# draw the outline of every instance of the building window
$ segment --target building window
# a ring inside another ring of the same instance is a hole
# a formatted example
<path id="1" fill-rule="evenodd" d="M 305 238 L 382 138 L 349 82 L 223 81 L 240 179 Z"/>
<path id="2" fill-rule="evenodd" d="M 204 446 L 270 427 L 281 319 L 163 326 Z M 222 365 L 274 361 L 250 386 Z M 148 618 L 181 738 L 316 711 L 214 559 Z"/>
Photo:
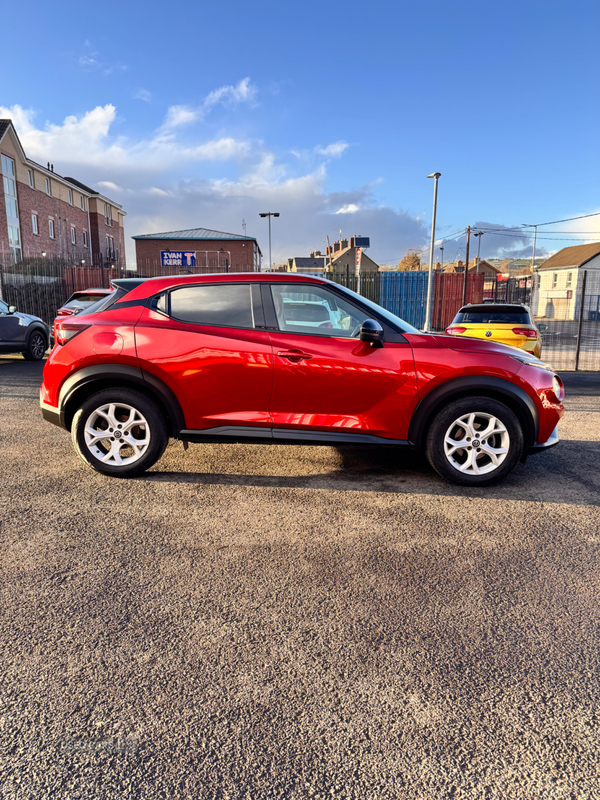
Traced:
<path id="1" fill-rule="evenodd" d="M 2 154 L 0 161 L 5 199 L 6 218 L 8 227 L 8 234 L 9 254 L 14 264 L 21 259 L 21 247 L 19 213 L 17 199 L 17 190 L 15 164 L 14 160 Z"/>
<path id="2" fill-rule="evenodd" d="M 31 188 L 35 188 L 34 181 L 34 177 L 33 170 L 29 169 L 28 170 L 28 183 Z"/>
<path id="3" fill-rule="evenodd" d="M 104 206 L 104 213 L 105 221 L 106 225 L 111 226 L 112 226 L 112 213 L 110 204 L 105 203 Z"/>
<path id="4" fill-rule="evenodd" d="M 54 220 L 49 218 L 48 223 L 49 233 L 49 237 L 53 239 L 55 238 L 54 233 Z"/>
<path id="5" fill-rule="evenodd" d="M 569 288 L 572 286 L 572 272 L 567 273 L 566 287 Z"/>
<path id="6" fill-rule="evenodd" d="M 38 220 L 37 214 L 32 214 L 32 230 L 34 234 L 39 235 Z"/>
<path id="7" fill-rule="evenodd" d="M 86 247 L 87 247 L 87 231 L 84 230 L 82 233 L 83 237 L 83 246 Z"/>
<path id="8" fill-rule="evenodd" d="M 72 189 L 68 189 L 68 201 L 70 205 L 73 205 L 73 193 Z"/>
<path id="9" fill-rule="evenodd" d="M 72 244 L 76 244 L 76 236 L 75 227 L 71 226 L 71 242 Z"/>
<path id="10" fill-rule="evenodd" d="M 85 210 L 85 199 L 83 195 L 80 196 L 80 201 L 81 209 L 84 210 Z"/>
<path id="11" fill-rule="evenodd" d="M 45 179 L 45 187 L 46 193 L 47 195 L 51 196 L 51 182 L 50 180 L 47 176 Z"/>
<path id="12" fill-rule="evenodd" d="M 553 273 L 552 282 L 552 288 L 556 288 L 557 287 L 558 279 L 558 273 Z"/>

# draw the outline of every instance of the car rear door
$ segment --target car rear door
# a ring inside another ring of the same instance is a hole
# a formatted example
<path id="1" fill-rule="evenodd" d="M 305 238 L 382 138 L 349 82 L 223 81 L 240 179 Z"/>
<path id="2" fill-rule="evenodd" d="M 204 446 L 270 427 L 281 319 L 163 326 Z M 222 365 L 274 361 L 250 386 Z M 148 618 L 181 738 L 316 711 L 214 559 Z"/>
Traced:
<path id="1" fill-rule="evenodd" d="M 263 288 L 266 315 L 273 314 L 270 332 L 274 359 L 273 388 L 270 409 L 274 430 L 274 438 L 310 438 L 320 431 L 327 431 L 334 441 L 353 438 L 348 434 L 368 434 L 393 439 L 406 439 L 411 415 L 417 401 L 417 391 L 412 348 L 400 334 L 393 336 L 387 328 L 388 339 L 380 349 L 360 341 L 355 330 L 365 319 L 373 317 L 373 312 L 363 308 L 323 285 L 296 282 L 291 284 L 275 283 Z M 319 327 L 314 327 L 314 309 L 319 302 L 332 310 L 329 318 Z M 301 310 L 303 304 L 307 311 L 306 326 L 302 327 Z"/>
<path id="2" fill-rule="evenodd" d="M 0 300 L 0 352 L 13 352 L 20 347 L 25 345 L 28 327 L 31 319 L 24 316 L 20 316 L 17 312 L 9 313 L 9 306 Z"/>
<path id="3" fill-rule="evenodd" d="M 140 366 L 160 379 L 174 392 L 183 409 L 187 430 L 202 430 L 224 426 L 245 426 L 270 429 L 269 403 L 272 386 L 273 359 L 270 339 L 264 328 L 264 320 L 259 286 L 250 282 L 213 281 L 176 287 L 157 296 L 149 308 L 145 308 L 135 328 L 136 346 Z"/>

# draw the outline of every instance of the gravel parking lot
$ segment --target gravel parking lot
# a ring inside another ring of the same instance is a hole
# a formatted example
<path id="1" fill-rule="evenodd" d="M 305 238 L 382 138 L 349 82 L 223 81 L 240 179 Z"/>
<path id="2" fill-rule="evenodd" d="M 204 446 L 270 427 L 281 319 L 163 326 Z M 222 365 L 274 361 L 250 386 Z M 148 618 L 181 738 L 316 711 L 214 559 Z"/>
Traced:
<path id="1" fill-rule="evenodd" d="M 600 512 L 600 376 L 565 375 L 568 413 L 560 427 L 561 445 L 520 465 L 501 486 L 475 490 L 446 485 L 420 458 L 381 450 L 204 445 L 171 444 L 151 473 L 130 481 L 112 480 L 88 470 L 75 455 L 68 434 L 43 421 L 37 405 L 42 365 L 0 356 L 0 461 L 2 570 L 0 616 L 0 796 L 4 798 L 224 798 L 584 798 L 600 796 L 599 732 Z"/>

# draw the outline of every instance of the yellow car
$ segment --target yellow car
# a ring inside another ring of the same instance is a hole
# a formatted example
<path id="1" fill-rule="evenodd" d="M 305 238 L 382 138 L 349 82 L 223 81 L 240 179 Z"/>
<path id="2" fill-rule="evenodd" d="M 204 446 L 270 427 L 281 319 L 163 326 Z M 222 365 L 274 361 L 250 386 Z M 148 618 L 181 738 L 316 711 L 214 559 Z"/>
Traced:
<path id="1" fill-rule="evenodd" d="M 445 330 L 446 334 L 478 338 L 513 346 L 528 351 L 540 359 L 542 342 L 540 333 L 532 319 L 529 309 L 521 304 L 483 303 L 485 304 L 468 304 L 460 309 L 450 326 Z"/>

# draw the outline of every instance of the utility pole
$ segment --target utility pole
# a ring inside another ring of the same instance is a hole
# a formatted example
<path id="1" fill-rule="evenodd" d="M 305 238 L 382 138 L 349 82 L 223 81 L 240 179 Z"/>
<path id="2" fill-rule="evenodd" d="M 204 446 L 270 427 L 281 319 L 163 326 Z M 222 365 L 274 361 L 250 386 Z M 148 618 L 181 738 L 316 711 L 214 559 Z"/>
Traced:
<path id="1" fill-rule="evenodd" d="M 478 249 L 477 262 L 476 271 L 477 275 L 479 273 L 480 259 L 480 254 L 481 238 L 483 234 L 484 236 L 484 232 L 480 231 L 480 232 L 474 234 L 478 239 Z"/>
<path id="2" fill-rule="evenodd" d="M 443 257 L 444 247 L 442 246 L 440 246 L 441 256 L 441 271 L 443 271 Z"/>
<path id="3" fill-rule="evenodd" d="M 466 258 L 464 279 L 463 286 L 463 293 L 462 306 L 466 305 L 467 289 L 467 282 L 469 263 L 469 255 L 470 233 L 470 226 L 467 226 L 466 233 Z"/>
<path id="4" fill-rule="evenodd" d="M 534 240 L 533 245 L 532 266 L 532 276 L 535 268 L 535 257 L 536 247 L 537 229 L 537 225 L 534 225 Z"/>
<path id="5" fill-rule="evenodd" d="M 244 218 L 242 221 L 242 226 L 244 235 L 246 235 L 246 222 Z"/>
<path id="6" fill-rule="evenodd" d="M 429 178 L 434 178 L 434 192 L 431 235 L 430 246 L 429 272 L 428 276 L 427 295 L 425 323 L 425 331 L 431 330 L 432 314 L 433 273 L 434 246 L 437 204 L 438 182 L 441 173 L 437 172 L 426 176 Z"/>

